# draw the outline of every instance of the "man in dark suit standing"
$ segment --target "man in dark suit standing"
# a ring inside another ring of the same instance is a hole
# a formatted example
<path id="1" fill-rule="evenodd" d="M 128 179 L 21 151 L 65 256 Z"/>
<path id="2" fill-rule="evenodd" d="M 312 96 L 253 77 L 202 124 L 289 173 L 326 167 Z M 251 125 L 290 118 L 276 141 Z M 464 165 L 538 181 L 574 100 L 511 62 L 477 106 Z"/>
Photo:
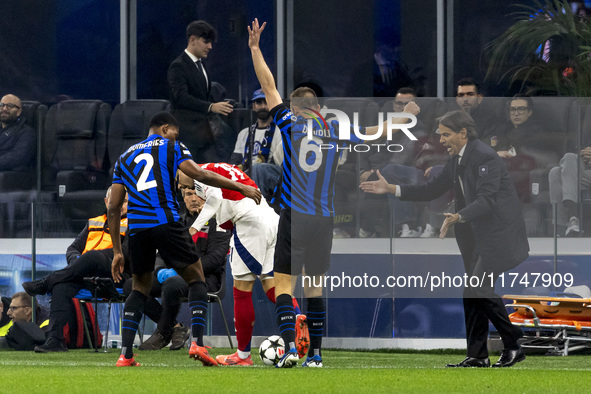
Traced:
<path id="1" fill-rule="evenodd" d="M 168 82 L 170 90 L 172 107 L 175 115 L 181 124 L 182 140 L 191 152 L 196 162 L 215 162 L 217 158 L 214 147 L 214 138 L 207 119 L 207 114 L 229 115 L 233 109 L 233 105 L 225 101 L 213 102 L 210 92 L 211 88 L 211 78 L 203 62 L 207 57 L 216 39 L 216 30 L 208 23 L 201 20 L 191 22 L 187 27 L 186 34 L 188 43 L 184 52 L 170 64 L 168 71 Z"/>
<path id="2" fill-rule="evenodd" d="M 478 139 L 474 121 L 466 111 L 458 110 L 446 114 L 438 119 L 440 140 L 450 157 L 442 172 L 425 184 L 411 185 L 390 185 L 378 172 L 379 180 L 371 182 L 364 182 L 360 186 L 364 191 L 378 194 L 392 193 L 404 200 L 421 201 L 431 201 L 453 188 L 456 197 L 455 202 L 456 213 L 445 213 L 445 219 L 440 232 L 440 238 L 444 238 L 450 227 L 454 226 L 457 241 L 468 276 L 489 277 L 497 278 L 499 274 L 515 267 L 528 257 L 529 245 L 517 194 L 509 174 L 502 160 L 493 149 Z M 525 359 L 525 354 L 516 341 L 522 336 L 521 330 L 511 324 L 502 301 L 494 292 L 494 285 L 485 280 L 480 286 L 464 288 L 464 306 L 467 343 L 467 358 L 460 363 L 446 365 L 450 367 L 490 367 L 487 347 L 489 319 L 500 334 L 504 347 L 501 357 L 492 367 L 509 367 Z"/>

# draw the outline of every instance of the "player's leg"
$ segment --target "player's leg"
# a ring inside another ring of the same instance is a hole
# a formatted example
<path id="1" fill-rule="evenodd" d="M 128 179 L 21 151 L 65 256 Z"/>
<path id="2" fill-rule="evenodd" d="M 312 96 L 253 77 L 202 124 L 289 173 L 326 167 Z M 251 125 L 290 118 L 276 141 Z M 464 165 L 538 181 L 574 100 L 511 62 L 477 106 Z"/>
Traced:
<path id="1" fill-rule="evenodd" d="M 310 345 L 307 360 L 301 365 L 307 367 L 322 367 L 322 361 L 321 348 L 325 322 L 326 312 L 323 294 L 324 275 L 329 269 L 332 244 L 332 232 L 334 224 L 331 217 L 311 217 L 306 225 L 316 230 L 310 233 L 306 244 L 307 246 L 303 257 L 305 274 L 309 276 L 311 280 L 304 280 L 304 293 L 306 297 L 306 312 L 310 337 Z"/>
<path id="2" fill-rule="evenodd" d="M 280 334 L 285 344 L 286 352 L 279 362 L 277 363 L 276 367 L 292 367 L 299 359 L 295 345 L 295 328 L 296 316 L 292 301 L 292 269 L 297 269 L 292 266 L 292 257 L 293 253 L 292 248 L 291 211 L 287 210 L 283 210 L 280 215 L 275 252 L 274 266 L 275 278 L 276 310 L 276 319 Z M 294 257 L 293 262 L 297 263 L 298 260 Z"/>
<path id="3" fill-rule="evenodd" d="M 253 328 L 255 320 L 255 312 L 252 297 L 252 293 L 255 277 L 253 274 L 242 276 L 243 280 L 234 278 L 233 292 L 234 308 L 234 322 L 237 341 L 237 352 L 229 355 L 218 355 L 215 360 L 222 365 L 253 365 L 250 353 Z"/>
<path id="4" fill-rule="evenodd" d="M 324 275 L 315 275 L 310 282 L 306 281 L 304 285 L 304 293 L 306 297 L 306 314 L 310 343 L 307 358 L 303 365 L 309 367 L 322 367 L 322 359 L 321 348 L 325 322 L 326 312 L 323 296 L 323 288 L 321 284 L 324 282 Z"/>
<path id="5" fill-rule="evenodd" d="M 156 249 L 153 245 L 152 228 L 138 233 L 131 237 L 129 241 L 129 246 L 131 262 L 132 280 L 132 290 L 125 303 L 122 322 L 122 347 L 121 354 L 117 362 L 117 366 L 140 366 L 133 358 L 133 344 L 145 304 L 146 300 L 151 288 Z"/>
<path id="6" fill-rule="evenodd" d="M 209 354 L 203 342 L 203 337 L 207 316 L 208 300 L 202 265 L 198 255 L 196 247 L 189 233 L 180 222 L 168 223 L 160 232 L 158 249 L 162 257 L 169 267 L 175 269 L 188 285 L 188 300 L 191 316 L 191 329 L 193 336 L 193 341 L 189 350 L 189 356 L 200 361 L 206 366 L 216 366 L 217 362 Z"/>

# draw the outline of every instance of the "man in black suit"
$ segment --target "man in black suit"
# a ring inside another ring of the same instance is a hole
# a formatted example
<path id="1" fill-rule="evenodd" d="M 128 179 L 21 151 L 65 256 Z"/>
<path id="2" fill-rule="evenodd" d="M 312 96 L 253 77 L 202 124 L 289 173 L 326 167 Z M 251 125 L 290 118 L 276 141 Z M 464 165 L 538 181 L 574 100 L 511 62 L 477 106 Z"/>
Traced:
<path id="1" fill-rule="evenodd" d="M 496 279 L 499 274 L 515 267 L 528 257 L 529 247 L 524 222 L 515 188 L 508 172 L 502 160 L 493 149 L 478 139 L 474 121 L 466 111 L 458 110 L 446 114 L 438 119 L 440 140 L 450 157 L 442 172 L 427 183 L 415 185 L 391 185 L 378 173 L 379 181 L 365 182 L 359 185 L 364 191 L 374 193 L 392 193 L 404 200 L 421 201 L 431 201 L 453 188 L 456 196 L 455 203 L 456 213 L 445 213 L 445 219 L 440 232 L 440 238 L 444 238 L 450 227 L 454 226 L 457 241 L 468 276 L 490 277 L 491 272 Z M 509 367 L 526 358 L 517 341 L 523 333 L 510 322 L 504 304 L 488 280 L 482 286 L 464 288 L 464 306 L 467 343 L 467 358 L 458 364 L 448 364 L 448 367 L 490 367 L 487 347 L 488 325 L 489 319 L 498 331 L 504 344 L 504 349 L 498 361 L 492 367 Z"/>
<path id="2" fill-rule="evenodd" d="M 211 95 L 211 77 L 202 61 L 206 59 L 213 43 L 216 39 L 216 30 L 208 23 L 201 20 L 191 22 L 187 27 L 186 34 L 188 43 L 184 52 L 170 64 L 168 71 L 168 82 L 170 90 L 172 107 L 175 111 L 175 115 L 181 124 L 182 140 L 191 152 L 196 162 L 216 162 L 214 139 L 207 120 L 207 115 L 212 113 L 223 115 L 229 115 L 233 109 L 233 105 L 225 101 L 213 102 Z"/>

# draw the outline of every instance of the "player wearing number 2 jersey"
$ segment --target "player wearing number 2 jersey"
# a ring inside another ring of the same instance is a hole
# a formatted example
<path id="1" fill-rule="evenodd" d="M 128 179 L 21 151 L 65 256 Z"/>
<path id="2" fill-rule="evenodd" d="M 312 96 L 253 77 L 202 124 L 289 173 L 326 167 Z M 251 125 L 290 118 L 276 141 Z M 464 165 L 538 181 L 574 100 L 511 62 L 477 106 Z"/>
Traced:
<path id="1" fill-rule="evenodd" d="M 114 256 L 112 266 L 112 276 L 117 283 L 120 279 L 124 261 L 119 233 L 120 210 L 126 190 L 130 195 L 128 219 L 130 238 L 129 243 L 133 289 L 125 304 L 122 325 L 122 351 L 116 366 L 139 366 L 133 357 L 133 343 L 146 299 L 151 287 L 157 249 L 169 266 L 177 271 L 189 285 L 188 299 L 192 317 L 191 326 L 194 341 L 189 352 L 191 357 L 199 360 L 205 365 L 218 365 L 209 354 L 203 343 L 203 330 L 206 319 L 207 297 L 203 271 L 195 246 L 188 231 L 179 221 L 175 176 L 178 169 L 189 176 L 204 183 L 237 191 L 259 203 L 261 196 L 260 192 L 251 186 L 235 182 L 212 172 L 203 170 L 193 161 L 190 153 L 182 143 L 176 141 L 179 133 L 178 121 L 170 113 L 162 112 L 151 118 L 148 138 L 128 149 L 119 159 L 115 165 L 111 198 L 108 209 L 109 226 L 113 244 Z"/>
<path id="2" fill-rule="evenodd" d="M 223 365 L 252 365 L 250 350 L 255 314 L 252 296 L 254 281 L 260 278 L 263 289 L 271 302 L 275 302 L 275 292 L 273 274 L 273 261 L 277 235 L 277 229 L 279 217 L 264 199 L 257 205 L 240 194 L 230 190 L 210 187 L 195 181 L 195 190 L 205 201 L 202 211 L 192 227 L 192 231 L 198 231 L 214 214 L 219 224 L 225 228 L 232 228 L 230 263 L 233 279 L 234 317 L 238 349 L 233 355 L 217 355 L 216 361 Z M 256 187 L 254 181 L 238 168 L 226 163 L 209 163 L 201 165 L 204 169 L 215 172 L 229 179 Z"/>
<path id="3" fill-rule="evenodd" d="M 281 130 L 284 150 L 283 176 L 280 217 L 274 264 L 276 291 L 276 319 L 287 351 L 276 367 L 292 367 L 298 360 L 295 344 L 295 313 L 291 302 L 292 286 L 292 276 L 301 274 L 303 269 L 306 275 L 315 277 L 312 283 L 323 283 L 323 275 L 328 270 L 332 243 L 334 179 L 341 150 L 336 148 L 362 141 L 354 137 L 348 140 L 340 140 L 335 132 L 339 127 L 338 122 L 323 123 L 313 119 L 320 109 L 314 91 L 308 88 L 298 88 L 290 95 L 291 109 L 284 105 L 275 85 L 274 78 L 265 61 L 259 46 L 260 36 L 266 25 L 255 20 L 248 28 L 251 53 L 256 74 L 264 92 L 275 123 Z M 303 287 L 307 302 L 307 315 L 310 338 L 310 345 L 307 360 L 301 365 L 307 367 L 323 367 L 320 350 L 325 318 L 325 307 L 321 287 Z M 386 121 L 382 127 L 365 128 L 365 135 L 374 135 L 387 128 Z M 405 107 L 405 112 L 418 113 L 418 107 L 413 103 Z M 320 149 L 321 144 L 330 145 L 331 149 Z M 407 119 L 395 119 L 403 124 Z M 313 130 L 307 130 L 311 123 Z"/>

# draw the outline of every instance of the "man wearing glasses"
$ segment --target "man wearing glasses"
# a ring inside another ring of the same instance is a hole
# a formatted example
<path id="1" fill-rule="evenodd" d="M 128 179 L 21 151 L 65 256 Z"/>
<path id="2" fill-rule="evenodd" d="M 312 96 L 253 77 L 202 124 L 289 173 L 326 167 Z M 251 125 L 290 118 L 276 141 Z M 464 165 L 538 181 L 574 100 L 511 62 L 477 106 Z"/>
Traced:
<path id="1" fill-rule="evenodd" d="M 10 305 L 8 308 L 8 315 L 13 322 L 20 321 L 28 322 L 32 321 L 32 297 L 24 292 L 18 292 L 13 295 Z M 38 306 L 36 312 L 36 321 L 41 328 L 43 328 L 47 326 L 49 322 L 47 318 L 46 310 Z"/>
<path id="2" fill-rule="evenodd" d="M 25 117 L 21 116 L 22 112 L 22 104 L 20 99 L 16 95 L 9 94 L 2 97 L 0 101 L 0 171 L 31 171 L 34 169 L 36 146 L 36 131 L 25 123 Z"/>

